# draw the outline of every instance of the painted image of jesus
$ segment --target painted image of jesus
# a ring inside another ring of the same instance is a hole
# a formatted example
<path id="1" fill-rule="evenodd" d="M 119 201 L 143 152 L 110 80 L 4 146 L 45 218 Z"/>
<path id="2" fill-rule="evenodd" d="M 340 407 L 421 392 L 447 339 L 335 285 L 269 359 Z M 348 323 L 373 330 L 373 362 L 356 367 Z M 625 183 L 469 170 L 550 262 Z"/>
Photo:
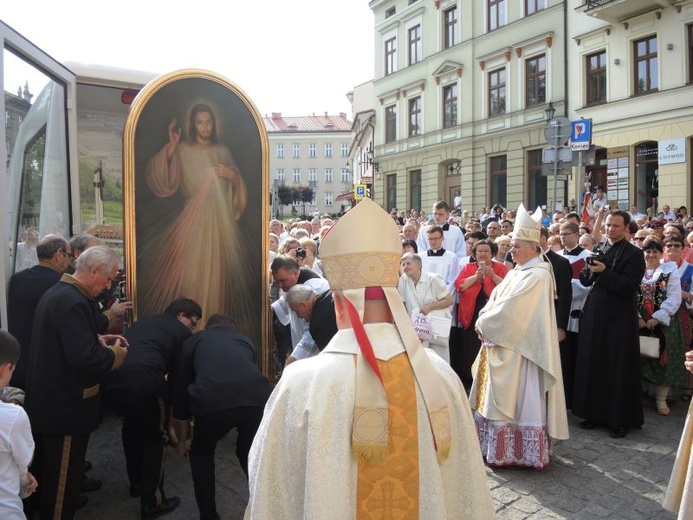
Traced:
<path id="1" fill-rule="evenodd" d="M 144 173 L 147 188 L 156 198 L 183 197 L 182 209 L 175 217 L 160 223 L 161 229 L 152 230 L 147 234 L 151 239 L 140 245 L 139 264 L 144 272 L 139 281 L 143 290 L 140 300 L 140 312 L 145 315 L 163 312 L 170 302 L 180 297 L 192 298 L 202 306 L 204 318 L 216 313 L 230 313 L 241 323 L 247 323 L 250 312 L 243 298 L 249 294 L 248 282 L 251 278 L 248 263 L 243 257 L 242 238 L 239 231 L 238 222 L 246 208 L 248 197 L 245 181 L 229 148 L 218 141 L 215 113 L 206 103 L 197 103 L 190 111 L 186 134 L 175 116 L 169 121 L 167 143 L 147 160 Z"/>

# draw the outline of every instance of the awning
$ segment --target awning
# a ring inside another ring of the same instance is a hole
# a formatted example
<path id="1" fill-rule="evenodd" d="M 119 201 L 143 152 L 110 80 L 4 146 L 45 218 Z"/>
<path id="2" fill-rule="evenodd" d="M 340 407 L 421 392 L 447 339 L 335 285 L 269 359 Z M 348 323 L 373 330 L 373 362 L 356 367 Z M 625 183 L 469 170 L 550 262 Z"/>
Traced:
<path id="1" fill-rule="evenodd" d="M 354 197 L 354 191 L 350 191 L 345 193 L 341 194 L 336 197 L 335 202 L 337 202 L 345 200 L 352 200 Z"/>

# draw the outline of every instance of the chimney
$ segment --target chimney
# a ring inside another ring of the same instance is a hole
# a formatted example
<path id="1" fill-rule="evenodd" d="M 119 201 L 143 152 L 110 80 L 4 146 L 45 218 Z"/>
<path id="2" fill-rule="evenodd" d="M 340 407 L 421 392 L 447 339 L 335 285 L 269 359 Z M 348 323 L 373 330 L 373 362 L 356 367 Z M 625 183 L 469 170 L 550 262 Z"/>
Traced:
<path id="1" fill-rule="evenodd" d="M 272 112 L 272 119 L 281 119 L 281 117 L 282 117 L 280 112 Z"/>

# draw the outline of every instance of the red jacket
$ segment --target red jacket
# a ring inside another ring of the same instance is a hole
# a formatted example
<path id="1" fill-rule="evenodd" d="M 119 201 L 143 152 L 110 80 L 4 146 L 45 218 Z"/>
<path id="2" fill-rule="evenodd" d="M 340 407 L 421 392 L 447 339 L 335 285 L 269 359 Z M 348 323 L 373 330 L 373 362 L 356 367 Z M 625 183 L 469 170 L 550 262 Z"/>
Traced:
<path id="1" fill-rule="evenodd" d="M 460 287 L 466 279 L 476 274 L 478 267 L 477 262 L 469 262 L 461 271 L 455 281 L 455 288 L 460 294 L 458 309 L 458 321 L 467 329 L 471 324 L 475 306 L 476 300 L 481 289 L 481 282 L 475 282 L 472 286 L 461 292 Z M 504 278 L 508 270 L 502 263 L 496 261 L 492 261 L 491 266 L 494 273 L 502 278 Z M 491 276 L 484 277 L 484 288 L 487 295 L 490 295 L 493 289 L 496 285 Z"/>

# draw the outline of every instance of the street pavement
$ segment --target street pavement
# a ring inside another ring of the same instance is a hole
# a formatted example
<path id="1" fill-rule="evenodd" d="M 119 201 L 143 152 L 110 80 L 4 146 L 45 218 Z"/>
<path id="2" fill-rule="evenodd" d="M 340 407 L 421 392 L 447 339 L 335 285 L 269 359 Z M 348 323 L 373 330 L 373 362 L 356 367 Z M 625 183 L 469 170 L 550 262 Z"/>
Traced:
<path id="1" fill-rule="evenodd" d="M 679 401 L 671 406 L 672 414 L 664 418 L 655 412 L 653 399 L 647 398 L 643 400 L 645 424 L 642 430 L 633 430 L 623 439 L 610 439 L 607 429 L 583 430 L 577 426 L 581 420 L 569 414 L 570 439 L 555 443 L 551 464 L 542 471 L 523 469 L 486 469 L 498 520 L 548 519 L 671 520 L 676 518 L 675 514 L 664 511 L 661 506 L 686 416 L 688 403 Z M 88 495 L 90 501 L 77 515 L 77 519 L 112 520 L 139 519 L 139 500 L 129 497 L 124 458 L 120 438 L 120 420 L 106 410 L 103 425 L 91 437 L 88 455 L 94 467 L 89 476 L 104 480 L 104 488 Z M 232 433 L 219 443 L 216 457 L 217 505 L 222 519 L 241 519 L 248 496 L 247 481 L 235 457 L 235 434 Z M 180 496 L 182 506 L 164 518 L 170 520 L 196 520 L 198 516 L 188 462 L 169 449 L 166 464 L 166 492 L 168 496 Z"/>

